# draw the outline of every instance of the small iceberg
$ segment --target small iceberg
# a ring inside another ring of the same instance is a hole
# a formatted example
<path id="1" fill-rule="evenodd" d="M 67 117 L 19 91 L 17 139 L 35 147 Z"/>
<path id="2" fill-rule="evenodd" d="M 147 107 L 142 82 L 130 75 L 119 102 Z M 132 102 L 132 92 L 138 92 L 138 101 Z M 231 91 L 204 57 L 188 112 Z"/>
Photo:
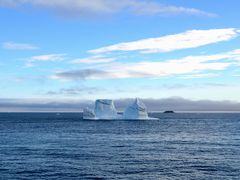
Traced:
<path id="1" fill-rule="evenodd" d="M 94 110 L 88 109 L 90 108 L 85 108 L 83 111 L 83 119 L 88 120 L 100 120 L 98 119 L 105 120 L 114 120 L 119 119 L 124 120 L 122 119 L 133 120 L 139 120 L 158 119 L 156 118 L 152 118 L 148 116 L 147 108 L 146 107 L 144 103 L 137 98 L 136 98 L 133 104 L 129 105 L 124 112 L 123 115 L 118 114 L 114 104 L 114 102 L 113 100 L 105 99 L 99 99 L 95 101 L 95 106 Z"/>

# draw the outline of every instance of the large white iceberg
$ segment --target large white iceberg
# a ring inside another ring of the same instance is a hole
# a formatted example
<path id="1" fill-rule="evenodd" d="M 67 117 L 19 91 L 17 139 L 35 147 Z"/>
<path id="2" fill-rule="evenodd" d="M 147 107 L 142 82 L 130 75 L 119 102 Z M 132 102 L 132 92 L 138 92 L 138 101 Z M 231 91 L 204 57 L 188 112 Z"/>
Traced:
<path id="1" fill-rule="evenodd" d="M 124 119 L 149 119 L 146 107 L 144 103 L 137 98 L 136 98 L 133 104 L 132 104 L 125 109 L 127 110 L 125 110 L 123 115 Z"/>
<path id="2" fill-rule="evenodd" d="M 147 108 L 146 107 L 144 103 L 137 98 L 136 99 L 134 102 L 134 103 L 127 107 L 122 116 L 118 114 L 114 104 L 113 100 L 105 99 L 100 99 L 96 100 L 94 110 L 88 109 L 90 108 L 85 108 L 83 111 L 83 119 L 94 120 L 103 119 L 107 120 L 108 119 L 126 119 L 130 120 L 133 119 L 140 120 L 155 119 L 148 116 Z"/>
<path id="3" fill-rule="evenodd" d="M 96 100 L 95 104 L 95 108 L 94 110 L 95 114 L 98 119 L 117 119 L 118 117 L 117 111 L 114 105 L 113 100 L 103 99 L 99 99 L 97 100 Z"/>

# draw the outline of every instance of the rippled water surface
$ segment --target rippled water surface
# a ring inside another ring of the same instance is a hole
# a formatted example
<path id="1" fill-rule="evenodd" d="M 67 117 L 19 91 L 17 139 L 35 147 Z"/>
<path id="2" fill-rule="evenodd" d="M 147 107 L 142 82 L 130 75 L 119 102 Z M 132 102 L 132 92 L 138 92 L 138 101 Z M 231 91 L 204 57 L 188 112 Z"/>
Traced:
<path id="1" fill-rule="evenodd" d="M 179 113 L 173 114 L 153 114 L 161 119 L 158 120 L 140 121 L 84 121 L 79 113 L 0 113 L 0 179 L 117 179 L 240 179 L 240 114 L 183 114 Z"/>

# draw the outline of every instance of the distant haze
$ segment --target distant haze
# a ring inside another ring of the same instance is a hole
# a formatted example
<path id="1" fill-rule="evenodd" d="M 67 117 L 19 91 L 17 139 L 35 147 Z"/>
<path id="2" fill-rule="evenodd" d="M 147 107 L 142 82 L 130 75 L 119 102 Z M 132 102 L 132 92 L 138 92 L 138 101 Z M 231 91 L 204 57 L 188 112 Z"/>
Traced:
<path id="1" fill-rule="evenodd" d="M 45 100 L 27 99 L 29 100 L 23 99 L 0 99 L 0 112 L 52 112 L 50 111 L 57 112 L 81 112 L 84 107 L 88 107 L 93 108 L 94 106 L 94 101 L 88 100 L 74 100 L 76 101 L 68 100 Z M 170 97 L 172 98 L 160 99 L 141 99 L 146 104 L 148 111 L 164 111 L 168 110 L 179 111 L 240 111 L 240 102 L 226 101 L 201 100 L 193 101 L 195 100 L 190 100 L 178 97 Z M 128 105 L 132 103 L 134 99 L 115 99 L 115 105 L 118 111 L 123 111 Z"/>

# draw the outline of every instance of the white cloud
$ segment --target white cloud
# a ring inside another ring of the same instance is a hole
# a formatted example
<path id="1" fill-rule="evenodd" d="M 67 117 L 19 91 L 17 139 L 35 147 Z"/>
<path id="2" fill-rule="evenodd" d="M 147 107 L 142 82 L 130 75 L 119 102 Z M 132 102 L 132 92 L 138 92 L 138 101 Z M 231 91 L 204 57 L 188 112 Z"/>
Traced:
<path id="1" fill-rule="evenodd" d="M 5 49 L 20 50 L 31 50 L 40 49 L 36 46 L 31 44 L 23 43 L 8 42 L 4 42 L 2 45 L 3 48 Z"/>
<path id="2" fill-rule="evenodd" d="M 66 54 L 48 54 L 46 55 L 34 56 L 30 58 L 32 62 L 35 61 L 60 61 L 65 59 Z"/>
<path id="3" fill-rule="evenodd" d="M 25 67 L 33 67 L 35 62 L 40 61 L 61 61 L 66 59 L 66 54 L 49 54 L 45 55 L 33 56 L 29 58 L 28 58 L 26 62 Z"/>
<path id="4" fill-rule="evenodd" d="M 130 42 L 126 42 L 113 45 L 92 50 L 88 51 L 91 53 L 103 53 L 115 51 L 139 51 L 144 53 L 148 53 L 167 52 L 183 49 L 192 48 L 194 48 L 202 46 L 229 40 L 235 37 L 239 34 L 239 30 L 232 28 L 228 28 L 226 29 L 221 29 L 199 30 L 193 30 L 173 35 L 169 35 L 156 38 L 151 38 Z"/>
<path id="5" fill-rule="evenodd" d="M 202 78 L 207 75 L 213 74 L 217 71 L 224 70 L 231 66 L 237 65 L 240 57 L 240 50 L 235 50 L 233 51 L 211 55 L 189 56 L 179 59 L 168 60 L 163 62 L 149 62 L 127 63 L 115 63 L 103 65 L 99 67 L 104 70 L 92 69 L 86 69 L 62 72 L 58 72 L 51 78 L 58 79 L 74 80 L 97 79 L 106 79 L 129 78 L 136 78 L 151 77 L 151 78 L 167 76 L 178 75 L 186 75 L 198 77 L 202 75 Z"/>
<path id="6" fill-rule="evenodd" d="M 113 0 L 89 0 L 91 1 L 83 0 L 25 0 L 0 0 L 0 6 L 14 7 L 29 4 L 41 8 L 49 9 L 63 16 L 72 17 L 84 17 L 104 15 L 114 14 L 122 12 L 125 12 L 137 15 L 157 15 L 180 14 L 200 15 L 209 16 L 213 16 L 216 14 L 206 12 L 198 9 L 192 8 L 181 7 L 170 5 L 165 5 L 157 3 L 157 1 L 149 0 L 150 1 L 140 0 L 123 0 L 119 1 Z"/>
<path id="7" fill-rule="evenodd" d="M 70 62 L 73 64 L 94 64 L 103 63 L 107 63 L 115 61 L 115 58 L 109 58 L 102 56 L 91 56 L 93 57 L 79 59 L 75 59 Z"/>
<path id="8" fill-rule="evenodd" d="M 140 15 L 146 15 L 146 14 L 150 15 L 154 15 L 158 14 L 162 15 L 177 14 L 188 14 L 195 15 L 210 16 L 212 17 L 217 16 L 217 15 L 213 13 L 209 13 L 198 9 L 192 8 L 188 8 L 179 6 L 165 5 L 157 3 L 153 1 L 133 1 L 132 4 L 132 9 L 135 14 Z"/>

